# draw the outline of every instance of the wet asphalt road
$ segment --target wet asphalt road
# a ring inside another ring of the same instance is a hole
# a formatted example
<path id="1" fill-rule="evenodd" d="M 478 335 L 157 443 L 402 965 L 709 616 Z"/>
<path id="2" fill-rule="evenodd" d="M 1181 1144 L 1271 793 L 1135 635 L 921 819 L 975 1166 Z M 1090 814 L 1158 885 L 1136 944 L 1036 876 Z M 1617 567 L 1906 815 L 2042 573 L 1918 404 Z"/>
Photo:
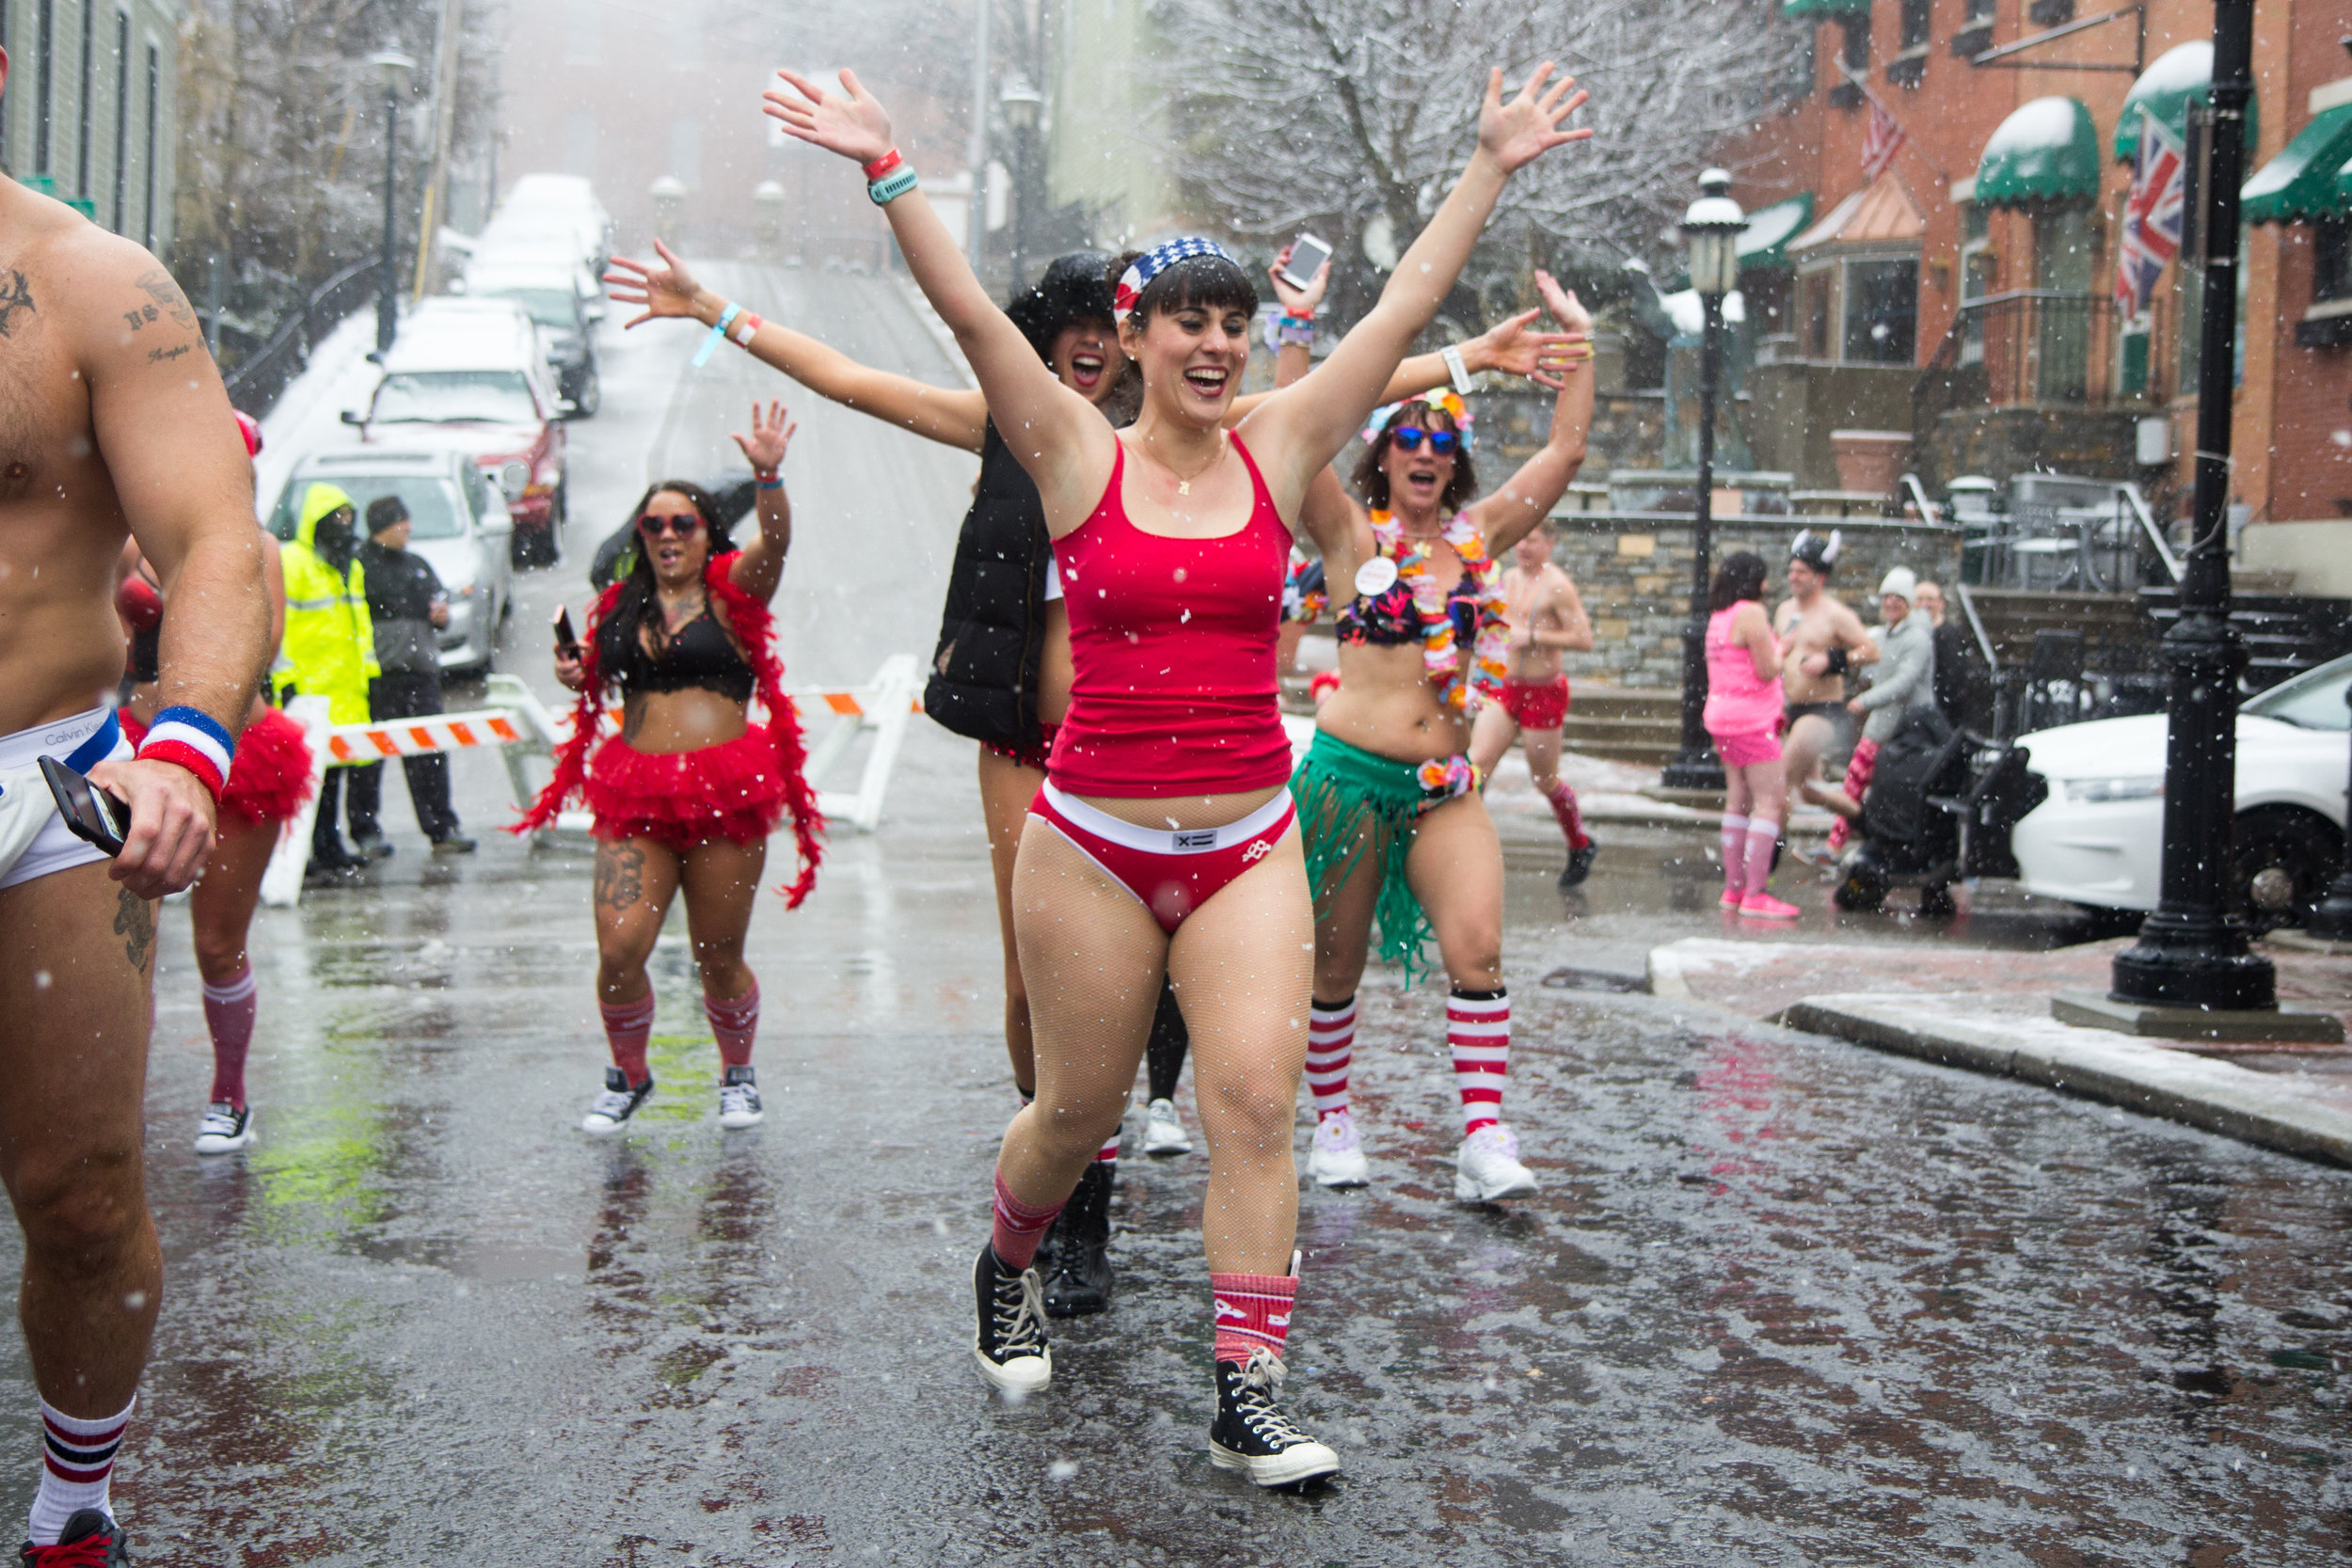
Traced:
<path id="1" fill-rule="evenodd" d="M 263 1009 L 250 1078 L 262 1140 L 246 1157 L 199 1162 L 188 1150 L 210 1069 L 183 911 L 166 913 L 150 1111 L 151 1195 L 168 1254 L 164 1319 L 116 1494 L 148 1560 L 250 1567 L 304 1563 L 1964 1563 L 2244 1565 L 2340 1561 L 2347 1544 L 2342 1368 L 2352 1350 L 2352 1176 L 2083 1101 L 1633 996 L 1538 984 L 1559 967 L 1608 968 L 1679 918 L 1673 834 L 1626 834 L 1581 899 L 1555 895 L 1538 836 L 1514 851 L 1508 949 L 1519 1038 L 1507 1109 L 1546 1187 L 1507 1209 L 1454 1205 L 1446 1162 L 1457 1135 L 1438 988 L 1368 981 L 1356 1081 L 1376 1180 L 1365 1193 L 1303 1195 L 1306 1276 L 1291 1357 L 1293 1407 L 1343 1453 L 1344 1477 L 1307 1498 L 1261 1494 L 1206 1465 L 1208 1309 L 1197 1229 L 1205 1154 L 1123 1164 L 1113 1312 L 1057 1331 L 1056 1388 L 1020 1409 L 991 1398 L 968 1364 L 968 1263 L 985 1233 L 987 1171 L 1011 1100 L 998 1032 L 997 953 L 969 745 L 917 724 L 878 835 L 838 834 L 816 896 L 796 914 L 767 899 L 750 941 L 768 1003 L 759 1053 L 768 1124 L 723 1136 L 713 1121 L 716 1067 L 679 929 L 657 954 L 656 1100 L 635 1137 L 592 1144 L 574 1130 L 604 1057 L 591 1006 L 587 858 L 496 839 L 469 861 L 426 860 L 394 784 L 387 813 L 402 852 L 358 886 L 262 915 L 255 936 Z M 805 398 L 792 477 L 803 525 L 783 602 L 795 678 L 859 678 L 887 651 L 926 652 L 968 466 Z M 527 581 L 506 661 L 546 689 L 540 612 L 560 594 L 579 603 L 588 541 L 618 519 L 667 441 L 696 439 L 679 402 L 734 405 L 755 382 L 739 367 L 681 384 L 684 330 L 612 347 L 604 414 L 576 429 L 573 559 Z M 947 368 L 879 283 L 746 270 L 733 282 L 771 316 L 787 299 L 945 383 Z M 476 829 L 501 819 L 503 781 L 486 758 L 464 758 L 459 804 Z M 0 1388 L 30 1409 L 20 1347 L 0 1340 Z"/>

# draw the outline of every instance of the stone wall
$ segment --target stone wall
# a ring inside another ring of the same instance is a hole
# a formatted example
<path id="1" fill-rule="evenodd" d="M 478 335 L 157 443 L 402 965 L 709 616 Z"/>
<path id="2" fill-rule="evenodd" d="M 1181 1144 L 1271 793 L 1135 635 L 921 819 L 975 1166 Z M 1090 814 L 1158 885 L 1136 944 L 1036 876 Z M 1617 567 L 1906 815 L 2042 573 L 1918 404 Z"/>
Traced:
<path id="1" fill-rule="evenodd" d="M 1681 637 L 1688 621 L 1692 551 L 1691 519 L 1665 515 L 1587 513 L 1554 515 L 1555 559 L 1575 581 L 1596 628 L 1595 651 L 1566 656 L 1571 677 L 1597 678 L 1632 687 L 1678 688 L 1681 680 Z M 1851 519 L 1811 526 L 1840 529 L 1845 543 L 1831 590 L 1874 624 L 1876 585 L 1886 571 L 1899 564 L 1947 585 L 1958 579 L 1961 531 L 1892 521 Z M 1713 560 L 1738 549 L 1751 549 L 1763 556 L 1772 571 L 1766 602 L 1772 606 L 1787 595 L 1782 580 L 1789 546 L 1803 522 L 1788 518 L 1735 518 L 1713 523 Z"/>

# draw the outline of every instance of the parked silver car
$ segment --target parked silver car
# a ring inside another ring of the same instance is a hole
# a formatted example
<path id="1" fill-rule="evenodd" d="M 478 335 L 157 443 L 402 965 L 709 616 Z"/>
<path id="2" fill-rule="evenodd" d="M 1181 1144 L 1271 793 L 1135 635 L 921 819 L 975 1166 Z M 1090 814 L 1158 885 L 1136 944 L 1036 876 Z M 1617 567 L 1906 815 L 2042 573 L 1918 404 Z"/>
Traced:
<path id="1" fill-rule="evenodd" d="M 409 548 L 431 563 L 449 595 L 450 622 L 438 634 L 438 658 L 445 674 L 486 674 L 494 657 L 498 627 L 511 604 L 510 536 L 512 525 L 505 503 L 476 462 L 460 451 L 367 449 L 316 452 L 295 464 L 269 518 L 270 531 L 283 541 L 294 538 L 303 496 L 313 483 L 332 483 L 353 498 L 363 531 L 368 505 L 384 495 L 398 494 L 413 520 Z"/>

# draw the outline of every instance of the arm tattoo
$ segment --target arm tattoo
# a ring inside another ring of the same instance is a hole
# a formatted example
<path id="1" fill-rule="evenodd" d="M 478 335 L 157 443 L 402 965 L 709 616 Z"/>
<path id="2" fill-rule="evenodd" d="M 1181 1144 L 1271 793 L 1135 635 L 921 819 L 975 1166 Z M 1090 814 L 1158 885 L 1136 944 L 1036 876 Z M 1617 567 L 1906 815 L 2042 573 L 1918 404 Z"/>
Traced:
<path id="1" fill-rule="evenodd" d="M 22 272 L 11 268 L 0 268 L 0 337 L 12 336 L 14 318 L 18 312 L 34 313 L 37 309 L 29 291 L 27 279 Z"/>
<path id="2" fill-rule="evenodd" d="M 640 901 L 643 895 L 643 874 L 644 856 L 643 849 L 632 844 L 605 842 L 598 844 L 596 862 L 594 900 L 596 906 L 617 911 L 628 909 Z"/>
<path id="3" fill-rule="evenodd" d="M 136 286 L 178 324 L 189 329 L 197 328 L 198 318 L 188 301 L 167 271 L 158 267 L 147 271 L 135 280 Z M 150 311 L 143 307 L 140 313 L 145 320 L 154 319 Z"/>
<path id="4" fill-rule="evenodd" d="M 151 350 L 147 357 L 150 363 L 167 362 L 190 353 L 190 345 L 182 342 L 167 349 L 162 348 Z"/>
<path id="5" fill-rule="evenodd" d="M 125 956 L 135 970 L 143 974 L 148 971 L 155 931 L 152 906 L 126 888 L 119 890 L 118 913 L 113 926 L 114 933 L 123 937 Z"/>

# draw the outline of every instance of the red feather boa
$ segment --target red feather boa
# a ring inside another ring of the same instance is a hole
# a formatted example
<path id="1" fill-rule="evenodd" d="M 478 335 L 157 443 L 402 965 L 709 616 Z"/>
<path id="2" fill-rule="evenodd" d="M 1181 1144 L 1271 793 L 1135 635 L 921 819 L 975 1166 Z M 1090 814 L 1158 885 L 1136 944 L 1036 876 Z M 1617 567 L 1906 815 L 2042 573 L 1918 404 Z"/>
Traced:
<path id="1" fill-rule="evenodd" d="M 812 889 L 822 852 L 820 839 L 825 824 L 804 775 L 805 752 L 795 707 L 782 690 L 783 666 L 773 651 L 773 617 L 768 605 L 731 582 L 729 572 L 739 551 L 708 560 L 703 576 L 707 592 L 726 610 L 729 623 L 755 673 L 756 693 L 768 715 L 768 725 L 785 788 L 799 860 L 799 872 L 790 883 L 777 890 L 797 909 Z M 625 582 L 616 580 L 598 599 L 582 645 L 582 683 L 574 712 L 574 734 L 554 750 L 554 775 L 512 832 L 527 832 L 551 823 L 565 802 L 584 790 L 589 752 L 598 736 L 605 682 L 599 664 L 596 629 L 616 606 Z"/>

